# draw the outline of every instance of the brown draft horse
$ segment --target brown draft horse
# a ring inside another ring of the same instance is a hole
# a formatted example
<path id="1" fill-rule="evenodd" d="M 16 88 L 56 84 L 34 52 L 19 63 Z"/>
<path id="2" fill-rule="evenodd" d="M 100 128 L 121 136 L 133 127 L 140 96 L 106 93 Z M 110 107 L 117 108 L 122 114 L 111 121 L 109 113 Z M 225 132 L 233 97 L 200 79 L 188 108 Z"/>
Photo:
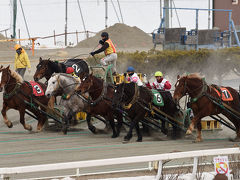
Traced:
<path id="1" fill-rule="evenodd" d="M 0 69 L 0 91 L 1 93 L 4 88 L 3 103 L 3 107 L 1 112 L 3 116 L 4 122 L 9 128 L 12 128 L 13 126 L 12 122 L 7 118 L 6 112 L 10 109 L 14 109 L 19 111 L 20 117 L 20 123 L 23 125 L 24 129 L 31 131 L 32 129 L 31 125 L 25 123 L 25 110 L 27 109 L 33 113 L 38 119 L 37 131 L 41 131 L 45 122 L 47 119 L 47 117 L 36 109 L 25 103 L 24 101 L 31 102 L 34 98 L 42 104 L 46 106 L 47 106 L 49 100 L 45 95 L 41 96 L 36 96 L 32 95 L 32 87 L 30 87 L 27 83 L 23 81 L 22 77 L 17 73 L 14 71 L 10 70 L 8 65 L 7 69 L 2 67 Z M 46 87 L 46 85 L 39 83 L 45 93 Z M 38 106 L 36 103 L 32 102 L 36 108 Z M 44 111 L 47 110 L 43 107 L 39 107 Z"/>
<path id="2" fill-rule="evenodd" d="M 214 85 L 207 85 L 203 77 L 196 73 L 183 76 L 182 77 L 178 76 L 173 97 L 174 101 L 178 103 L 181 98 L 187 94 L 189 94 L 191 101 L 191 107 L 194 113 L 194 117 L 186 133 L 187 135 L 191 134 L 194 127 L 197 126 L 197 135 L 196 142 L 202 141 L 201 126 L 201 119 L 206 116 L 212 115 L 216 115 L 221 113 L 229 119 L 233 123 L 236 128 L 236 133 L 237 135 L 235 139 L 236 141 L 240 141 L 240 119 L 221 108 L 213 102 L 216 101 L 222 103 L 221 99 L 215 90 L 216 88 L 220 90 L 218 86 Z M 237 91 L 230 87 L 225 87 L 231 94 L 234 100 L 230 101 L 224 101 L 223 103 L 227 104 L 233 111 L 240 112 L 240 104 L 239 95 Z"/>
<path id="3" fill-rule="evenodd" d="M 109 122 L 113 132 L 112 138 L 115 138 L 119 136 L 121 127 L 123 122 L 122 118 L 122 114 L 118 111 L 114 110 L 112 107 L 112 101 L 114 94 L 114 87 L 111 85 L 104 82 L 104 80 L 96 77 L 91 74 L 86 74 L 81 77 L 81 82 L 80 87 L 77 89 L 83 94 L 88 92 L 90 97 L 91 97 L 91 100 L 84 99 L 84 101 L 88 101 L 88 103 L 87 107 L 85 107 L 86 112 L 88 113 L 87 120 L 89 128 L 92 132 L 96 131 L 94 126 L 90 123 L 91 117 L 91 115 L 99 115 L 105 118 Z M 117 131 L 115 128 L 114 117 L 115 115 L 118 122 L 117 127 Z"/>

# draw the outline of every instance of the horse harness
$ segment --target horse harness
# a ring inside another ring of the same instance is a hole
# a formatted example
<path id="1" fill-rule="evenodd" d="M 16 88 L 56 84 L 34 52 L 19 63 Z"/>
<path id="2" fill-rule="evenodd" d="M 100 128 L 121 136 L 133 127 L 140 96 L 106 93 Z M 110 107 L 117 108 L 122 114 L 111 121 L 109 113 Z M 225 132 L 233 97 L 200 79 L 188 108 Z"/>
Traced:
<path id="1" fill-rule="evenodd" d="M 103 87 L 100 95 L 97 99 L 93 101 L 89 98 L 87 98 L 87 97 L 83 95 L 83 93 L 80 94 L 78 92 L 77 94 L 80 98 L 91 106 L 95 106 L 96 105 L 101 101 L 105 99 L 106 100 L 110 101 L 112 100 L 106 97 L 107 92 L 107 88 L 109 84 L 103 81 Z M 98 90 L 99 89 L 95 89 L 94 91 Z M 85 92 L 84 93 L 86 93 L 87 91 Z M 88 91 L 89 92 L 89 89 Z"/>
<path id="2" fill-rule="evenodd" d="M 137 99 L 138 100 L 140 92 L 139 93 L 139 88 L 136 83 L 134 83 L 135 87 L 135 90 L 134 95 L 132 99 L 128 104 L 129 105 L 123 105 L 123 108 L 126 109 L 130 109 L 135 102 L 136 104 Z M 123 90 L 124 92 L 124 87 Z"/>

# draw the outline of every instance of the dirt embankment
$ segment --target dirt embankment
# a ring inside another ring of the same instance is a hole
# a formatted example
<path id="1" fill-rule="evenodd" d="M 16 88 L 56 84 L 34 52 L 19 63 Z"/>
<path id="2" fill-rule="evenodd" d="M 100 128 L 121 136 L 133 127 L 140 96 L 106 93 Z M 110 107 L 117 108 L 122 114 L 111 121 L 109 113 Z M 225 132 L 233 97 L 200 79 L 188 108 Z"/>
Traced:
<path id="1" fill-rule="evenodd" d="M 0 41 L 0 51 L 5 51 L 12 50 L 14 47 L 15 43 L 13 42 L 2 42 Z M 3 40 L 6 39 L 1 33 L 0 36 L 0 40 Z"/>
<path id="2" fill-rule="evenodd" d="M 92 48 L 96 46 L 101 38 L 101 33 L 104 31 L 108 32 L 111 39 L 118 49 L 119 48 L 127 48 L 142 47 L 151 49 L 153 46 L 152 40 L 151 36 L 135 26 L 134 27 L 130 27 L 130 26 L 124 24 L 116 23 L 116 24 L 110 27 L 99 32 L 93 37 L 89 38 L 78 43 L 76 47 L 81 48 Z"/>

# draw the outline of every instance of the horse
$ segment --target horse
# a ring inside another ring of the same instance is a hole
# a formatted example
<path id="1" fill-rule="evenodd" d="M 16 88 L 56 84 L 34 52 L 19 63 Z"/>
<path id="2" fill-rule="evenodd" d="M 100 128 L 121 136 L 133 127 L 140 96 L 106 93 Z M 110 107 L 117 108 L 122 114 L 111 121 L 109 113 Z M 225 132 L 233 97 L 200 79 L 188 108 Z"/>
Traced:
<path id="1" fill-rule="evenodd" d="M 56 61 L 51 61 L 50 59 L 44 60 L 40 57 L 38 65 L 36 67 L 36 71 L 34 75 L 34 80 L 37 81 L 45 77 L 47 81 L 50 79 L 53 73 L 66 73 L 66 68 L 71 66 L 72 67 L 74 68 L 75 72 L 75 73 L 78 77 L 81 73 L 89 73 L 89 68 L 87 63 L 82 59 L 68 59 L 66 62 L 60 63 Z"/>
<path id="2" fill-rule="evenodd" d="M 89 70 L 88 65 L 84 60 L 80 59 L 69 59 L 65 62 L 64 63 L 60 63 L 56 61 L 51 61 L 50 59 L 46 60 L 44 60 L 40 57 L 38 65 L 36 66 L 37 68 L 35 73 L 34 76 L 33 75 L 35 81 L 39 81 L 41 79 L 45 77 L 47 81 L 50 79 L 53 73 L 66 73 L 66 68 L 70 66 L 71 66 L 74 68 L 76 75 L 80 76 L 83 73 L 89 73 Z M 59 96 L 63 93 L 61 92 L 59 92 L 55 94 L 55 96 L 52 96 L 49 102 L 49 108 L 53 109 L 54 107 L 54 103 L 57 95 L 58 96 Z"/>
<path id="3" fill-rule="evenodd" d="M 138 87 L 136 83 L 130 82 L 132 83 L 122 83 L 116 86 L 113 100 L 112 105 L 115 108 L 120 109 L 124 108 L 125 111 L 130 119 L 131 119 L 130 126 L 129 130 L 127 134 L 124 138 L 124 142 L 129 142 L 132 137 L 132 133 L 134 126 L 135 128 L 137 133 L 138 139 L 137 137 L 137 142 L 141 142 L 142 140 L 142 135 L 139 128 L 139 121 L 143 120 L 146 114 L 147 114 L 147 110 L 144 108 L 146 107 L 150 108 L 153 100 L 153 95 L 151 91 L 148 88 L 141 86 Z"/>
<path id="4" fill-rule="evenodd" d="M 49 100 L 45 95 L 44 97 L 44 92 L 46 89 L 46 85 L 45 85 L 41 83 L 36 84 L 32 87 L 30 84 L 30 82 L 24 81 L 20 75 L 14 71 L 10 70 L 9 66 L 5 68 L 1 67 L 0 70 L 0 92 L 2 92 L 4 88 L 3 101 L 3 107 L 1 111 L 4 121 L 5 124 L 10 128 L 14 127 L 13 126 L 12 122 L 7 118 L 6 112 L 10 109 L 14 109 L 19 111 L 20 117 L 20 123 L 23 125 L 24 129 L 31 131 L 32 130 L 32 126 L 26 123 L 24 118 L 26 109 L 33 113 L 38 119 L 37 130 L 37 131 L 41 131 L 45 122 L 47 119 L 46 115 L 40 112 L 38 108 L 40 103 L 43 105 L 47 105 Z M 40 106 L 40 110 L 46 111 L 46 107 Z M 32 92 L 36 92 L 35 96 Z"/>
<path id="5" fill-rule="evenodd" d="M 119 136 L 123 121 L 121 112 L 117 111 L 112 108 L 112 101 L 114 94 L 114 86 L 105 82 L 103 81 L 105 80 L 96 77 L 91 74 L 86 74 L 81 77 L 81 83 L 79 88 L 77 89 L 82 93 L 89 93 L 91 100 L 87 100 L 87 99 L 83 97 L 84 101 L 88 101 L 87 107 L 85 108 L 87 113 L 88 113 L 87 119 L 88 123 L 89 124 L 91 117 L 91 115 L 99 115 L 105 118 L 109 122 L 113 132 L 112 137 L 113 138 L 115 138 Z M 116 117 L 118 123 L 117 125 L 117 129 L 115 129 L 114 116 Z M 93 126 L 89 127 L 93 130 L 97 129 Z"/>
<path id="6" fill-rule="evenodd" d="M 65 135 L 69 124 L 69 120 L 78 112 L 84 110 L 85 104 L 84 106 L 84 101 L 80 98 L 76 91 L 80 84 L 80 79 L 78 79 L 68 74 L 62 73 L 54 73 L 51 77 L 48 82 L 48 85 L 46 90 L 45 95 L 49 98 L 57 93 L 62 92 L 62 96 L 61 103 L 63 105 L 64 109 L 64 121 L 66 126 L 64 126 L 63 131 Z M 85 93 L 85 96 L 88 97 L 88 93 Z"/>
<path id="7" fill-rule="evenodd" d="M 230 110 L 237 113 L 236 116 L 240 112 L 240 108 L 239 93 L 231 87 L 225 87 L 223 86 L 219 87 L 213 84 L 208 85 L 203 77 L 202 77 L 197 73 L 192 73 L 194 74 L 185 75 L 181 77 L 179 76 L 177 77 L 177 81 L 175 85 L 175 89 L 173 97 L 174 101 L 178 103 L 180 99 L 184 96 L 188 94 L 192 101 L 190 101 L 194 116 L 186 133 L 189 136 L 196 125 L 197 129 L 197 137 L 195 142 L 202 142 L 202 135 L 201 118 L 212 115 L 216 115 L 221 113 L 229 119 L 233 123 L 236 128 L 236 132 L 237 136 L 236 135 L 235 141 L 240 141 L 240 119 L 227 111 Z M 225 88 L 225 90 L 232 99 L 228 101 L 223 101 L 222 98 L 223 96 L 221 88 Z M 221 104 L 228 107 L 225 109 L 221 108 Z"/>
<path id="8" fill-rule="evenodd" d="M 174 118 L 183 118 L 183 114 L 180 110 L 178 106 L 173 100 L 172 95 L 170 91 L 161 90 L 157 90 L 157 91 L 161 96 L 164 103 L 164 105 L 162 106 L 156 106 L 153 102 L 153 106 L 154 106 L 163 112 L 170 116 Z M 172 138 L 180 138 L 181 136 L 182 135 L 178 133 L 182 130 L 175 126 L 173 126 L 173 129 Z M 166 123 L 163 119 L 162 123 L 162 127 L 161 131 L 165 134 L 169 133 L 168 132 L 168 129 L 165 128 L 165 125 Z M 153 94 L 154 92 L 156 90 L 152 90 Z M 170 121 L 172 120 L 170 119 L 169 119 Z"/>

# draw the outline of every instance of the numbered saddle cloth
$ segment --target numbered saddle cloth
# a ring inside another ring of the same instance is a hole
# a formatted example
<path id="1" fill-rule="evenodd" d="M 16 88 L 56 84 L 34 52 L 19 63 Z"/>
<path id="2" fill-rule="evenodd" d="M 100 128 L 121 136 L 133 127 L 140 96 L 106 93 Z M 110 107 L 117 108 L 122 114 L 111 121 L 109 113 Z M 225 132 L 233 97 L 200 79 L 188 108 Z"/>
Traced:
<path id="1" fill-rule="evenodd" d="M 224 101 L 233 101 L 233 98 L 230 92 L 227 88 L 223 87 L 221 87 L 218 89 L 214 88 L 214 89 L 220 98 Z M 221 95 L 220 93 L 221 90 Z"/>
<path id="2" fill-rule="evenodd" d="M 39 86 L 41 85 L 34 81 L 29 81 L 27 84 L 31 85 L 33 94 L 35 96 L 44 96 L 44 92 L 41 86 Z"/>
<path id="3" fill-rule="evenodd" d="M 154 98 L 153 96 L 153 101 L 154 105 L 162 107 L 163 105 L 164 107 L 164 102 L 162 96 L 161 95 L 157 90 L 153 89 L 150 91 L 152 91 Z"/>
<path id="4" fill-rule="evenodd" d="M 67 67 L 73 67 L 76 75 L 78 76 L 83 72 L 89 73 L 89 69 L 87 64 L 84 60 L 78 59 L 68 59 L 65 63 L 64 61 L 64 65 Z"/>

